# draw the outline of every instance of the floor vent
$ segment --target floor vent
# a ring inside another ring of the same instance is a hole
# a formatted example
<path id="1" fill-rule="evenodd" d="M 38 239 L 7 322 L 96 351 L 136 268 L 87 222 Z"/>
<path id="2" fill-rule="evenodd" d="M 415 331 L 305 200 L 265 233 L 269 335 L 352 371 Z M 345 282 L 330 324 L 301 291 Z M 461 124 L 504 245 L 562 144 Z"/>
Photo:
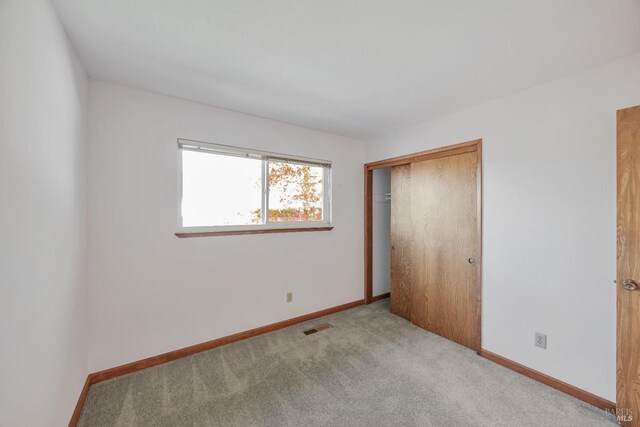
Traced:
<path id="1" fill-rule="evenodd" d="M 311 329 L 303 331 L 304 334 L 306 335 L 310 335 L 329 328 L 332 328 L 332 325 L 328 323 L 324 323 L 324 324 L 319 325 Z"/>

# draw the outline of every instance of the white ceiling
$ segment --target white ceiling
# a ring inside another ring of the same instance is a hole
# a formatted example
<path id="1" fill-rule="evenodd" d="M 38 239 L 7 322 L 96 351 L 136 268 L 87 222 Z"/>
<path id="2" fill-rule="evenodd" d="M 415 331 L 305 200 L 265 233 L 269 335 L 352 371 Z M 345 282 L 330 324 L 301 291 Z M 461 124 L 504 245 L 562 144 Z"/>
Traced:
<path id="1" fill-rule="evenodd" d="M 91 77 L 339 134 L 366 139 L 566 75 L 640 50 L 640 0 L 252 0 L 53 0 L 58 12 Z"/>

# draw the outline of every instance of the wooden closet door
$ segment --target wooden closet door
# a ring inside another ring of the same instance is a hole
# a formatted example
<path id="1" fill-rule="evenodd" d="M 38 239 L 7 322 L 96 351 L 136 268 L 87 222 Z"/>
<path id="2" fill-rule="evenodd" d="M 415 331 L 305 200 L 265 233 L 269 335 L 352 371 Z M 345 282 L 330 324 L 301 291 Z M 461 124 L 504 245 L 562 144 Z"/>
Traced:
<path id="1" fill-rule="evenodd" d="M 410 193 L 412 253 L 411 274 L 411 295 L 410 320 L 416 325 L 460 344 L 476 350 L 480 350 L 480 297 L 477 278 L 479 268 L 475 258 L 479 255 L 478 246 L 477 210 L 478 196 L 478 155 L 476 151 L 432 159 L 411 164 Z M 392 200 L 399 195 L 392 192 Z"/>
<path id="2" fill-rule="evenodd" d="M 390 301 L 390 312 L 410 321 L 411 275 L 411 266 L 412 260 L 411 256 L 412 242 L 411 238 L 412 232 L 411 209 L 410 203 L 411 197 L 410 179 L 411 175 L 411 165 L 395 166 L 391 168 L 391 230 Z"/>
<path id="3" fill-rule="evenodd" d="M 618 421 L 625 426 L 640 426 L 640 251 L 640 106 L 618 111 L 617 116 L 617 327 L 617 399 Z"/>

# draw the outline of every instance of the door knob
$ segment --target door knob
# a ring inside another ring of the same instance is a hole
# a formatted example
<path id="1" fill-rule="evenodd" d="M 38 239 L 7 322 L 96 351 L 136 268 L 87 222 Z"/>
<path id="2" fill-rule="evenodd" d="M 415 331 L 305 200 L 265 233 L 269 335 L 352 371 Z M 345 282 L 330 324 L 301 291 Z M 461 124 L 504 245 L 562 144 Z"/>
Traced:
<path id="1" fill-rule="evenodd" d="M 473 258 L 469 258 L 468 261 L 469 264 L 474 264 L 476 263 L 476 259 L 472 257 Z"/>
<path id="2" fill-rule="evenodd" d="M 623 286 L 625 290 L 630 291 L 634 291 L 638 290 L 638 285 L 636 281 L 629 279 L 627 279 L 623 281 Z"/>

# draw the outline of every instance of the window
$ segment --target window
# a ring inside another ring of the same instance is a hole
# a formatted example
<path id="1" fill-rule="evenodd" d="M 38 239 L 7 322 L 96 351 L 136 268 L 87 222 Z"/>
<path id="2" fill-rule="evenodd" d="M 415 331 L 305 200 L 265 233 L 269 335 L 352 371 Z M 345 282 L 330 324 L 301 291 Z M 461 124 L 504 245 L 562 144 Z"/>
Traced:
<path id="1" fill-rule="evenodd" d="M 178 139 L 182 179 L 181 184 L 180 225 L 181 231 L 212 231 L 281 229 L 322 227 L 330 224 L 330 181 L 331 163 L 327 161 L 260 151 L 209 143 Z"/>

